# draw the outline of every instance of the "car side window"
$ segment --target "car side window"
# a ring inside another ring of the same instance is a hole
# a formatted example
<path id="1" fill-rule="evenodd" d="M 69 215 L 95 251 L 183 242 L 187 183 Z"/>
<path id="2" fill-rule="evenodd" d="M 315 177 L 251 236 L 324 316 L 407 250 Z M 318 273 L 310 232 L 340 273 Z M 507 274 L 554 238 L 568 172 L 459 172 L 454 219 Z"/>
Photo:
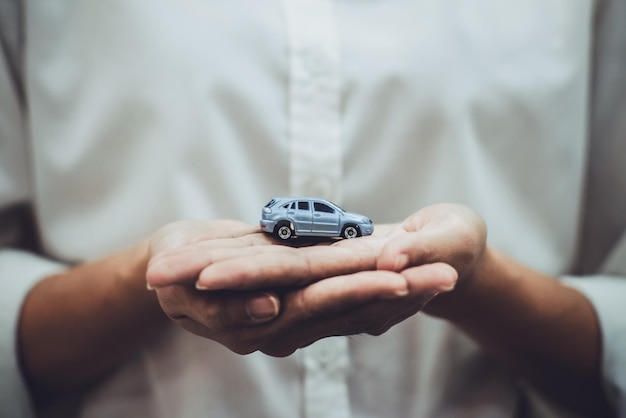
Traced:
<path id="1" fill-rule="evenodd" d="M 299 201 L 298 204 L 298 209 L 301 210 L 306 210 L 308 211 L 310 207 L 308 201 Z"/>
<path id="2" fill-rule="evenodd" d="M 329 206 L 323 203 L 318 202 L 314 202 L 314 209 L 316 212 L 333 213 L 335 212 L 335 210 Z"/>

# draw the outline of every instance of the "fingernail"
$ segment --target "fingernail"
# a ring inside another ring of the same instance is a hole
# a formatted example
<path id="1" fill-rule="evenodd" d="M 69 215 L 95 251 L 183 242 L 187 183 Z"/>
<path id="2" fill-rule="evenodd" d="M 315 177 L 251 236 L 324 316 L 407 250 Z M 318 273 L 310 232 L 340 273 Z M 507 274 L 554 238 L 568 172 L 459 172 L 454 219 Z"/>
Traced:
<path id="1" fill-rule="evenodd" d="M 448 292 L 452 291 L 455 287 L 457 282 L 457 277 L 451 277 L 450 281 L 447 283 L 443 283 L 438 286 L 437 289 L 440 292 Z"/>
<path id="2" fill-rule="evenodd" d="M 394 271 L 400 271 L 404 269 L 408 264 L 409 262 L 409 258 L 407 254 L 401 254 L 396 257 L 394 265 Z"/>
<path id="3" fill-rule="evenodd" d="M 148 283 L 146 285 L 147 290 L 152 291 L 153 291 L 156 289 Z"/>
<path id="4" fill-rule="evenodd" d="M 399 285 L 394 289 L 381 295 L 383 299 L 392 299 L 404 297 L 408 295 L 409 293 L 409 288 L 407 282 L 403 279 L 401 284 Z"/>
<path id="5" fill-rule="evenodd" d="M 452 291 L 455 287 L 456 283 L 451 283 L 453 284 L 446 285 L 442 285 L 438 287 L 438 290 L 441 292 L 447 292 Z"/>
<path id="6" fill-rule="evenodd" d="M 245 305 L 248 316 L 256 321 L 266 321 L 272 319 L 278 315 L 278 302 L 275 296 L 267 293 L 261 293 L 247 299 Z"/>

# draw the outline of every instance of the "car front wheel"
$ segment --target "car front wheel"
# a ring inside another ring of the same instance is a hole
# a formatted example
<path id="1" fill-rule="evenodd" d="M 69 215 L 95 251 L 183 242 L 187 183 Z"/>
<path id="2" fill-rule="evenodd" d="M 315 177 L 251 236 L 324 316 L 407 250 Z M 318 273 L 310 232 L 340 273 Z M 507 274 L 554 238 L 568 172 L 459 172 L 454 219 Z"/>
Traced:
<path id="1" fill-rule="evenodd" d="M 346 239 L 350 239 L 355 238 L 361 236 L 360 229 L 355 225 L 347 225 L 343 228 L 341 236 Z"/>

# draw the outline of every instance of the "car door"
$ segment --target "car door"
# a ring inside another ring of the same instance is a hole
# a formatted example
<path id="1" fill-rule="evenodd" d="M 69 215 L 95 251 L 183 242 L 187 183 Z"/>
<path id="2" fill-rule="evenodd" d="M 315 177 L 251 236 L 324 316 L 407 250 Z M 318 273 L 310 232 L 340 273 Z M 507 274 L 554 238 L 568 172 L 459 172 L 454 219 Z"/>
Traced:
<path id="1" fill-rule="evenodd" d="M 292 217 L 295 228 L 296 234 L 309 233 L 312 231 L 312 219 L 311 206 L 309 201 L 297 201 L 294 210 L 289 212 L 293 212 Z"/>
<path id="2" fill-rule="evenodd" d="M 317 234 L 330 235 L 335 236 L 339 234 L 339 214 L 335 209 L 324 203 L 320 202 L 313 202 L 313 222 L 312 231 Z"/>

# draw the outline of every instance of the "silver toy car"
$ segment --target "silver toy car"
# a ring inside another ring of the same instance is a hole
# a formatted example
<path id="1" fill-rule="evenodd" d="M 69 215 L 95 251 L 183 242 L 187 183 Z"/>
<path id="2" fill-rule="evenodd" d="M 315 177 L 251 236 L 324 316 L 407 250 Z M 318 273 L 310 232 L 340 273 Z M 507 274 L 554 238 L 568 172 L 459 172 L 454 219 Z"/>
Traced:
<path id="1" fill-rule="evenodd" d="M 328 201 L 320 199 L 298 197 L 275 197 L 270 200 L 262 210 L 260 225 L 263 231 L 274 234 L 278 239 L 287 240 L 292 237 L 301 236 L 314 236 L 354 238 L 364 235 L 371 235 L 374 228 L 372 222 L 368 217 L 358 214 L 345 211 L 338 206 Z"/>

